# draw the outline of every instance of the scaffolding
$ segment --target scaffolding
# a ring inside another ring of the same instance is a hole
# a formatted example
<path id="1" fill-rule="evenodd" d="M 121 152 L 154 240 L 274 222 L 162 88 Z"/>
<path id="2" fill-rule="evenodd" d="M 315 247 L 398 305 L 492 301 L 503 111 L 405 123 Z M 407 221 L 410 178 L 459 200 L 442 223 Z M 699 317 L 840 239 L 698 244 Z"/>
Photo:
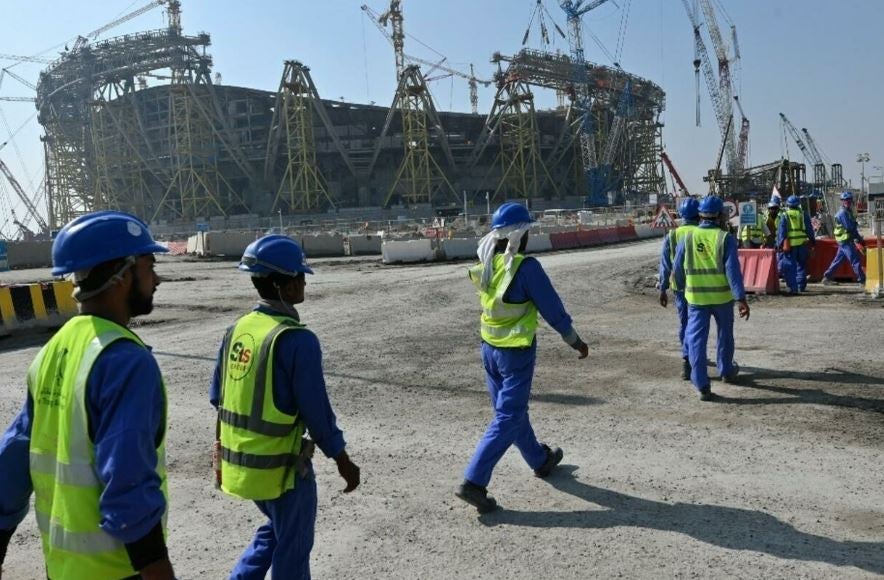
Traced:
<path id="1" fill-rule="evenodd" d="M 285 165 L 271 210 L 286 208 L 289 212 L 319 209 L 326 203 L 331 207 L 335 205 L 316 159 L 314 132 L 314 111 L 322 105 L 307 67 L 297 61 L 289 60 L 284 62 L 284 69 L 277 94 L 267 155 L 268 169 L 272 169 L 279 140 L 285 139 Z"/>

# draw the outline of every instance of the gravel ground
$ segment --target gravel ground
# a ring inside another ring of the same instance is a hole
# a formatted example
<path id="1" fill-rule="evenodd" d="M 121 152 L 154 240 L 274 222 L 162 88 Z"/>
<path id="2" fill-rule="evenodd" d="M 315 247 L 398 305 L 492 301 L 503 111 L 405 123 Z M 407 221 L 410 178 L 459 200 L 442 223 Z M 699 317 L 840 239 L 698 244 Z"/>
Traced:
<path id="1" fill-rule="evenodd" d="M 712 384 L 718 399 L 703 404 L 681 379 L 674 307 L 660 309 L 653 286 L 658 241 L 600 249 L 550 254 L 540 257 L 591 350 L 585 362 L 542 324 L 531 412 L 538 437 L 565 450 L 564 464 L 549 480 L 536 479 L 515 450 L 506 454 L 489 487 L 504 509 L 481 517 L 452 494 L 490 414 L 478 350 L 478 305 L 463 263 L 386 267 L 372 259 L 315 261 L 301 315 L 323 342 L 328 387 L 353 458 L 363 469 L 363 486 L 345 497 L 332 461 L 317 460 L 320 503 L 312 565 L 317 578 L 554 578 L 623 577 L 869 578 L 884 575 L 884 360 L 881 355 L 882 303 L 861 298 L 857 287 L 812 287 L 808 296 L 753 298 L 750 322 L 736 321 L 737 357 L 743 372 L 741 385 Z M 227 262 L 197 262 L 162 257 L 158 269 L 165 281 L 158 290 L 155 311 L 133 327 L 154 348 L 169 388 L 170 551 L 178 576 L 184 578 L 225 578 L 262 518 L 255 506 L 222 496 L 212 488 L 209 457 L 215 419 L 206 397 L 214 356 L 226 327 L 252 304 L 252 285 Z M 47 334 L 1 341 L 0 423 L 5 427 L 22 405 L 25 371 Z M 34 517 L 30 514 L 14 536 L 4 570 L 6 578 L 44 578 Z M 15 273 L 18 281 L 48 278 L 48 270 Z"/>

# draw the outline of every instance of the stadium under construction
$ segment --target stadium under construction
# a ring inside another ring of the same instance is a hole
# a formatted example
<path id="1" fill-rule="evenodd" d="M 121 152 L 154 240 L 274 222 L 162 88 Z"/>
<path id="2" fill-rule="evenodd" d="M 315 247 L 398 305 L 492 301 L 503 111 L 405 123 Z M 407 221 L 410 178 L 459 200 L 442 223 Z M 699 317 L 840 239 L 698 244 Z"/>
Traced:
<path id="1" fill-rule="evenodd" d="M 569 55 L 526 49 L 512 56 L 494 54 L 496 94 L 488 115 L 473 114 L 437 111 L 423 72 L 401 52 L 402 14 L 399 0 L 393 0 L 382 21 L 391 23 L 399 83 L 390 108 L 322 99 L 307 66 L 295 60 L 285 61 L 276 93 L 225 85 L 212 78 L 209 34 L 185 35 L 182 30 L 179 1 L 167 0 L 168 27 L 91 43 L 79 42 L 40 73 L 36 101 L 44 136 L 49 226 L 54 229 L 85 212 L 109 208 L 128 210 L 154 223 L 192 222 L 216 216 L 318 213 L 337 209 L 400 206 L 443 207 L 501 199 L 579 199 L 593 205 L 647 200 L 647 194 L 665 191 L 660 154 L 664 92 L 656 84 L 621 70 L 584 61 L 581 50 Z M 557 91 L 562 106 L 546 111 L 535 110 L 534 90 Z"/>

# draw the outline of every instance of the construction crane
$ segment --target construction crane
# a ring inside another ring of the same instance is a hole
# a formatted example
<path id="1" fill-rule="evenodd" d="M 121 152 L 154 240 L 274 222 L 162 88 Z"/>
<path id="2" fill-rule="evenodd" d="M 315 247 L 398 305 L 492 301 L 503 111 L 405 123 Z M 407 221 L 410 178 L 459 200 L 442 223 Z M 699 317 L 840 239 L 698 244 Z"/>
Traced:
<path id="1" fill-rule="evenodd" d="M 20 62 L 27 62 L 43 64 L 48 64 L 54 61 L 51 59 L 43 57 L 33 56 L 23 56 L 7 54 L 0 53 L 0 60 L 10 60 Z"/>
<path id="2" fill-rule="evenodd" d="M 592 96 L 587 79 L 585 57 L 582 36 L 582 19 L 583 15 L 607 2 L 609 0 L 597 0 L 587 3 L 582 0 L 560 0 L 560 6 L 567 16 L 569 44 L 573 69 L 573 78 L 575 103 L 573 109 L 579 118 L 576 123 L 581 150 L 581 156 L 590 205 L 607 205 L 607 197 L 601 180 L 597 176 L 598 161 L 592 121 Z"/>
<path id="3" fill-rule="evenodd" d="M 727 45 L 720 31 L 714 9 L 710 0 L 699 0 L 706 20 L 707 28 L 718 62 L 718 70 L 719 92 L 724 115 L 727 119 L 733 116 L 732 100 L 733 96 L 733 86 L 731 81 L 730 62 Z M 732 132 L 725 144 L 728 162 L 728 169 L 731 174 L 736 174 L 742 171 L 737 154 L 734 136 Z"/>
<path id="4" fill-rule="evenodd" d="M 708 2 L 704 0 L 704 12 L 709 20 L 710 14 L 713 20 L 709 25 L 710 33 L 716 46 L 716 52 L 719 62 L 719 76 L 717 77 L 712 67 L 710 58 L 701 34 L 701 26 L 698 12 L 690 5 L 689 0 L 682 0 L 693 29 L 695 45 L 695 55 L 694 64 L 696 75 L 701 69 L 705 79 L 710 98 L 723 141 L 724 149 L 727 153 L 729 170 L 734 173 L 738 162 L 734 140 L 730 135 L 729 126 L 732 122 L 733 114 L 729 68 L 729 63 L 721 34 L 715 21 L 711 5 L 706 9 Z M 699 97 L 697 119 L 699 122 Z"/>
<path id="5" fill-rule="evenodd" d="M 153 1 L 102 26 L 84 35 L 78 35 L 71 50 L 72 52 L 76 52 L 80 50 L 88 44 L 90 40 L 95 40 L 104 33 L 157 7 L 173 2 L 175 0 L 153 0 Z"/>
<path id="6" fill-rule="evenodd" d="M 803 140 L 798 130 L 785 115 L 783 112 L 779 113 L 784 127 L 796 143 L 804 156 L 812 165 L 817 163 L 812 153 Z"/>
<path id="7" fill-rule="evenodd" d="M 690 194 L 685 184 L 673 164 L 667 153 L 664 151 L 660 153 L 661 159 L 665 164 L 678 185 L 679 189 L 679 194 L 682 196 L 689 196 Z"/>
<path id="8" fill-rule="evenodd" d="M 748 155 L 748 139 L 750 128 L 750 123 L 745 114 L 738 96 L 734 95 L 734 99 L 741 115 L 741 126 L 738 139 L 737 150 L 738 167 L 742 169 L 746 167 Z"/>
<path id="9" fill-rule="evenodd" d="M 436 70 L 444 71 L 450 75 L 459 77 L 467 80 L 470 93 L 470 101 L 473 114 L 478 114 L 478 84 L 489 87 L 493 81 L 479 79 L 475 76 L 473 64 L 470 65 L 470 73 L 468 74 L 444 65 L 444 59 L 438 63 L 412 56 L 403 52 L 402 56 L 403 60 L 411 63 L 429 66 L 427 75 Z M 391 22 L 395 24 L 396 20 L 391 14 L 392 10 L 379 15 L 367 5 L 362 5 L 361 8 L 384 36 L 393 46 L 395 51 L 397 47 L 396 27 L 392 35 L 386 28 L 386 23 Z M 426 78 L 427 81 L 439 80 L 443 78 L 448 78 L 448 75 Z M 399 53 L 396 51 L 397 65 L 397 79 L 401 77 L 399 69 Z M 400 21 L 398 30 L 402 30 L 402 22 Z M 401 13 L 397 18 L 401 18 Z"/>
<path id="10" fill-rule="evenodd" d="M 49 228 L 47 223 L 38 212 L 32 200 L 27 195 L 6 164 L 0 158 L 0 170 L 12 187 L 13 190 L 25 206 L 29 215 L 38 226 L 41 232 L 49 232 Z"/>
<path id="11" fill-rule="evenodd" d="M 823 156 L 819 150 L 815 142 L 806 128 L 802 128 L 801 130 L 805 137 L 805 141 L 813 157 L 815 164 L 821 164 L 825 165 Z"/>
<path id="12" fill-rule="evenodd" d="M 7 75 L 11 77 L 25 86 L 36 92 L 37 89 L 35 85 L 31 82 L 17 74 L 7 68 L 3 68 L 0 72 L 0 84 L 2 84 L 3 77 Z"/>

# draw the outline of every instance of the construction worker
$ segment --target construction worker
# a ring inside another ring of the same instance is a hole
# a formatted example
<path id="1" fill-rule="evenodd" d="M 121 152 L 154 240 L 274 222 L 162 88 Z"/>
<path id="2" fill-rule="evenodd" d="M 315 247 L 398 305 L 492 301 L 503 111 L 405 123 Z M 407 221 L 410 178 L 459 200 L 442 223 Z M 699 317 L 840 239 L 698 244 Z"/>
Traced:
<path id="1" fill-rule="evenodd" d="M 834 237 L 838 244 L 838 250 L 835 257 L 823 276 L 823 284 L 833 284 L 833 276 L 843 261 L 848 260 L 860 285 L 865 285 L 865 274 L 862 267 L 860 254 L 853 242 L 858 243 L 865 250 L 865 242 L 858 230 L 858 225 L 854 214 L 852 210 L 853 196 L 851 192 L 845 191 L 840 196 L 842 206 L 834 218 Z"/>
<path id="2" fill-rule="evenodd" d="M 328 458 L 333 458 L 346 485 L 345 494 L 358 488 L 361 472 L 348 456 L 342 431 L 338 428 L 325 386 L 320 345 L 316 335 L 304 326 L 294 305 L 304 301 L 305 275 L 313 273 L 299 244 L 285 235 L 267 235 L 247 246 L 238 268 L 249 274 L 259 296 L 256 307 L 229 328 L 222 342 L 210 390 L 210 401 L 218 410 L 216 454 L 216 482 L 222 491 L 235 497 L 254 501 L 268 520 L 258 530 L 231 574 L 231 579 L 263 579 L 270 568 L 274 579 L 310 579 L 309 557 L 313 544 L 317 505 L 317 492 L 311 460 L 315 443 Z M 303 438 L 306 430 L 312 439 Z"/>
<path id="3" fill-rule="evenodd" d="M 491 232 L 480 240 L 478 251 L 480 263 L 469 270 L 469 276 L 478 291 L 483 311 L 481 317 L 481 352 L 494 415 L 468 466 L 456 495 L 483 513 L 497 509 L 497 502 L 486 490 L 495 466 L 510 446 L 514 443 L 537 477 L 547 477 L 563 459 L 563 451 L 538 442 L 529 420 L 528 405 L 536 356 L 536 333 L 538 311 L 554 330 L 558 332 L 569 346 L 580 352 L 580 360 L 588 357 L 588 347 L 573 328 L 571 319 L 541 265 L 536 259 L 524 256 L 532 219 L 526 207 L 516 203 L 505 203 L 493 213 Z"/>
<path id="4" fill-rule="evenodd" d="M 765 219 L 760 212 L 756 212 L 756 223 L 751 225 L 744 225 L 740 226 L 739 233 L 740 237 L 741 247 L 745 249 L 757 249 L 761 247 L 764 241 L 765 233 Z"/>
<path id="5" fill-rule="evenodd" d="M 683 224 L 677 228 L 670 230 L 664 238 L 659 267 L 659 287 L 660 291 L 659 300 L 662 307 L 667 307 L 668 303 L 667 288 L 672 287 L 677 314 L 679 318 L 679 340 L 682 350 L 683 363 L 681 376 L 683 380 L 691 380 L 691 369 L 685 337 L 688 313 L 688 306 L 684 296 L 684 291 L 677 286 L 672 278 L 672 265 L 678 243 L 683 240 L 687 233 L 697 227 L 699 218 L 699 201 L 693 197 L 689 197 L 680 204 L 679 212 L 683 220 Z"/>
<path id="6" fill-rule="evenodd" d="M 26 403 L 0 442 L 0 565 L 12 534 L 27 512 L 30 495 L 34 492 L 36 518 L 42 541 L 47 577 L 57 580 L 143 578 L 174 579 L 166 547 L 164 524 L 168 507 L 165 460 L 167 397 L 158 366 L 148 347 L 127 326 L 132 318 L 150 313 L 159 279 L 154 270 L 154 254 L 168 251 L 153 240 L 147 226 L 138 218 L 121 212 L 105 211 L 83 215 L 60 229 L 52 245 L 53 276 L 71 276 L 80 313 L 65 323 L 40 351 L 28 370 Z"/>
<path id="7" fill-rule="evenodd" d="M 762 248 L 773 249 L 776 247 L 776 234 L 781 216 L 780 212 L 781 202 L 779 196 L 773 196 L 767 205 L 767 211 L 764 217 L 764 232 Z"/>
<path id="8" fill-rule="evenodd" d="M 707 360 L 706 349 L 710 327 L 710 319 L 715 318 L 718 331 L 717 354 L 717 365 L 720 377 L 725 382 L 734 382 L 740 369 L 733 359 L 735 349 L 733 331 L 734 316 L 732 307 L 735 299 L 739 305 L 739 316 L 748 320 L 750 311 L 746 298 L 738 257 L 736 240 L 721 228 L 723 204 L 718 196 L 707 196 L 699 205 L 700 222 L 698 227 L 688 232 L 678 245 L 674 262 L 675 282 L 685 289 L 685 297 L 688 303 L 688 320 L 685 338 L 691 367 L 691 380 L 702 401 L 707 401 L 713 398 L 706 366 Z"/>
<path id="9" fill-rule="evenodd" d="M 809 246 L 815 245 L 815 238 L 809 215 L 801 209 L 799 196 L 791 195 L 786 201 L 787 209 L 784 216 L 780 221 L 777 232 L 777 248 L 782 251 L 781 270 L 784 279 L 789 289 L 788 295 L 795 295 L 806 290 L 807 279 L 806 264 L 809 257 Z"/>

